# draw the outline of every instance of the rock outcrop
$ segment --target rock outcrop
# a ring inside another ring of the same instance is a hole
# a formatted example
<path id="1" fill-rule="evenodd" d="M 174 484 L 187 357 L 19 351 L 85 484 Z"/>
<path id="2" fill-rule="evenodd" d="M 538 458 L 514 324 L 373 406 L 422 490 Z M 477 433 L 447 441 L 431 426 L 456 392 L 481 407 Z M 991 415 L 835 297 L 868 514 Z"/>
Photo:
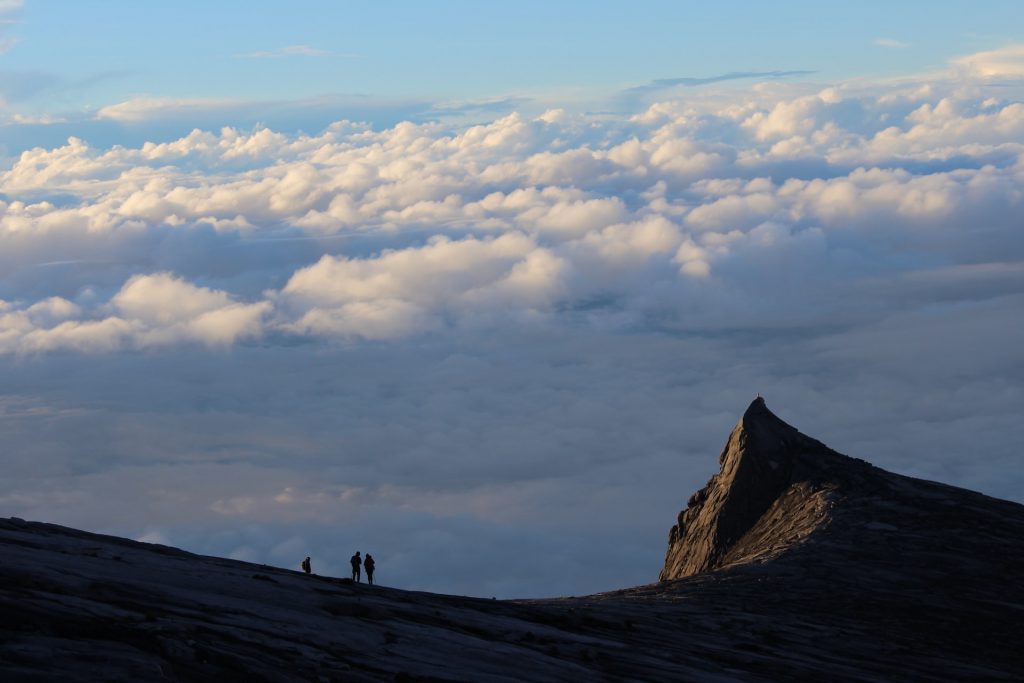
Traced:
<path id="1" fill-rule="evenodd" d="M 758 397 L 749 406 L 733 430 L 719 458 L 721 470 L 706 486 L 692 495 L 670 532 L 665 564 L 659 578 L 664 581 L 681 578 L 763 556 L 786 548 L 827 522 L 830 495 L 854 480 L 866 485 L 873 479 L 878 482 L 881 472 L 862 461 L 839 454 L 818 441 L 803 434 L 774 415 L 767 407 L 763 398 Z"/>

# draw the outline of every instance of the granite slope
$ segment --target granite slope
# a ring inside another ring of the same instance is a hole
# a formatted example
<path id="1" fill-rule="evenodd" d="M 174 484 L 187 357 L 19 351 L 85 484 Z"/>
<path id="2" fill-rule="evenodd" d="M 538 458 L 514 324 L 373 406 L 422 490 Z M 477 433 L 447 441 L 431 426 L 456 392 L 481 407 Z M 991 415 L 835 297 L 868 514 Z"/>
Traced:
<path id="1" fill-rule="evenodd" d="M 896 475 L 840 454 L 783 423 L 758 399 L 747 409 L 721 453 L 722 472 L 692 498 L 673 530 L 661 582 L 597 595 L 546 600 L 500 601 L 404 591 L 219 558 L 19 519 L 0 519 L 0 679 L 7 681 L 621 681 L 950 681 L 1016 681 L 1024 665 L 1024 506 L 957 488 Z"/>

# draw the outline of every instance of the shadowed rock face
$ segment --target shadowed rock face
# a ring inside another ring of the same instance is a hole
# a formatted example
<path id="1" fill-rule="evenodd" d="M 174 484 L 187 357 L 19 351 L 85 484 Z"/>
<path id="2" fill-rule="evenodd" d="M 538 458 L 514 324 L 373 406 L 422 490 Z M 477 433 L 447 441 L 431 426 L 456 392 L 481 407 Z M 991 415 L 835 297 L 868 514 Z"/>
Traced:
<path id="1" fill-rule="evenodd" d="M 719 458 L 721 470 L 706 486 L 691 496 L 670 532 L 665 564 L 659 578 L 663 581 L 681 578 L 722 567 L 740 560 L 750 560 L 792 544 L 826 523 L 829 495 L 854 483 L 867 488 L 879 485 L 881 472 L 862 461 L 841 455 L 782 421 L 768 409 L 763 399 L 758 397 L 751 404 L 733 430 Z"/>
<path id="2" fill-rule="evenodd" d="M 213 557 L 40 523 L 0 519 L 0 682 L 58 681 L 506 681 L 809 681 L 858 682 L 1020 681 L 1024 658 L 1024 506 L 961 489 L 889 473 L 833 451 L 782 422 L 757 399 L 744 414 L 721 455 L 722 472 L 693 497 L 672 533 L 662 582 L 590 596 L 526 601 L 500 601 L 410 592 Z"/>

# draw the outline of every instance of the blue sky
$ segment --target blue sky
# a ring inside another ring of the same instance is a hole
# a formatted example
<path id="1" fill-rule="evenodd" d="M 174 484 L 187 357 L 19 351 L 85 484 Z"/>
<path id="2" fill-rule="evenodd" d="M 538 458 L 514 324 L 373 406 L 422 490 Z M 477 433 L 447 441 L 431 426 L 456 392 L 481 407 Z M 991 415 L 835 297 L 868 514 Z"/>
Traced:
<path id="1" fill-rule="evenodd" d="M 1024 45 L 1017 3 L 352 3 L 46 2 L 0 2 L 0 441 L 5 444 L 0 513 L 177 545 L 191 550 L 295 568 L 309 554 L 318 572 L 341 574 L 352 551 L 373 552 L 382 584 L 500 598 L 585 593 L 655 580 L 675 514 L 716 469 L 718 451 L 736 420 L 757 392 L 783 418 L 839 450 L 893 470 L 1021 501 L 1024 388 Z"/>
<path id="2" fill-rule="evenodd" d="M 9 49 L 0 58 L 0 97 L 7 102 L 7 122 L 0 121 L 0 149 L 11 156 L 36 145 L 53 146 L 73 136 L 104 145 L 175 139 L 194 128 L 267 126 L 284 131 L 314 133 L 342 118 L 388 127 L 402 120 L 484 121 L 496 113 L 516 110 L 536 115 L 553 106 L 576 111 L 625 111 L 636 105 L 624 104 L 621 92 L 669 79 L 713 79 L 732 74 L 784 73 L 786 80 L 826 84 L 838 79 L 902 77 L 942 70 L 956 57 L 1022 41 L 1016 3 L 904 2 L 825 3 L 587 2 L 390 2 L 368 3 L 332 2 L 80 2 L 44 1 L 10 4 L 2 38 Z M 116 121 L 101 114 L 105 106 L 148 101 L 147 116 Z M 188 113 L 182 117 L 171 103 L 183 103 Z M 741 88 L 757 78 L 728 81 Z"/>
<path id="3" fill-rule="evenodd" d="M 518 95 L 551 97 L 576 92 L 593 95 L 664 78 L 706 77 L 733 72 L 807 70 L 817 79 L 893 76 L 942 68 L 951 57 L 1021 40 L 1018 2 L 709 3 L 705 2 L 374 2 L 111 2 L 91 3 L 40 0 L 27 3 L 6 32 L 18 42 L 3 58 L 3 69 L 36 80 L 37 92 L 28 84 L 16 98 L 25 111 L 56 114 L 97 108 L 141 95 L 187 98 L 301 99 L 326 95 L 359 94 L 385 98 L 471 99 Z"/>

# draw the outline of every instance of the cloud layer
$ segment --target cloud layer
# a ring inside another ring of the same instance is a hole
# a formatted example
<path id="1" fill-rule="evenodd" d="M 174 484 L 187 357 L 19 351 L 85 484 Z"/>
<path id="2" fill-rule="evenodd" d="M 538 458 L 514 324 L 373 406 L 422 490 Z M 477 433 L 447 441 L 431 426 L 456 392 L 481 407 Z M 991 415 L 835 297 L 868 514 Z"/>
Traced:
<path id="1" fill-rule="evenodd" d="M 1020 258 L 1016 216 L 1020 209 L 1024 103 L 979 94 L 976 84 L 950 89 L 926 84 L 869 93 L 833 87 L 801 95 L 794 88 L 760 87 L 746 100 L 705 98 L 655 105 L 628 118 L 596 119 L 553 110 L 532 121 L 515 114 L 462 130 L 406 123 L 379 132 L 343 121 L 317 136 L 288 136 L 269 130 L 195 132 L 174 142 L 101 150 L 72 137 L 63 148 L 27 150 L 0 178 L 4 266 L 13 271 L 82 257 L 105 264 L 65 274 L 65 283 L 45 297 L 133 286 L 128 277 L 176 278 L 146 264 L 160 249 L 235 248 L 273 238 L 336 240 L 316 262 L 294 268 L 280 284 L 291 263 L 266 263 L 265 287 L 226 294 L 272 315 L 246 324 L 246 336 L 272 332 L 386 339 L 478 319 L 500 309 L 502 315 L 553 315 L 602 296 L 639 315 L 649 306 L 685 313 L 698 279 L 713 297 L 741 284 L 731 274 L 741 264 L 758 268 L 804 256 L 803 270 L 817 268 L 825 286 L 845 287 L 882 270 L 906 271 Z M 5 352 L 32 350 L 42 328 L 27 311 L 42 300 L 12 288 Z M 124 336 L 124 327 L 104 314 L 116 299 L 66 308 L 69 318 L 54 323 L 92 326 L 98 348 L 121 348 L 121 343 L 100 344 L 102 324 L 111 336 Z M 241 309 L 225 306 L 204 316 L 235 318 Z M 51 347 L 82 345 L 55 333 Z M 1002 62 L 982 54 L 970 64 Z M 345 239 L 360 246 L 346 254 Z"/>
<path id="2" fill-rule="evenodd" d="M 898 470 L 1018 498 L 1021 383 L 1024 288 L 1024 108 L 1018 47 L 963 57 L 945 74 L 885 84 L 766 84 L 697 91 L 620 115 L 583 115 L 554 109 L 532 118 L 516 112 L 473 127 L 404 122 L 382 130 L 343 120 L 312 136 L 268 130 L 198 130 L 172 141 L 97 148 L 80 139 L 24 152 L 0 175 L 0 353 L 5 363 L 0 429 L 16 451 L 0 502 L 13 513 L 161 537 L 197 549 L 286 564 L 366 525 L 403 585 L 504 595 L 594 590 L 655 577 L 664 534 L 677 508 L 714 468 L 714 453 L 746 401 L 760 390 L 784 417 L 840 448 Z M 120 121 L 142 120 L 154 108 L 202 106 L 203 102 L 135 100 L 99 112 Z M 418 563 L 437 555 L 486 558 L 419 572 Z M 550 567 L 534 577 L 519 553 L 550 555 Z M 343 567 L 346 550 L 318 551 L 327 566 Z"/>

